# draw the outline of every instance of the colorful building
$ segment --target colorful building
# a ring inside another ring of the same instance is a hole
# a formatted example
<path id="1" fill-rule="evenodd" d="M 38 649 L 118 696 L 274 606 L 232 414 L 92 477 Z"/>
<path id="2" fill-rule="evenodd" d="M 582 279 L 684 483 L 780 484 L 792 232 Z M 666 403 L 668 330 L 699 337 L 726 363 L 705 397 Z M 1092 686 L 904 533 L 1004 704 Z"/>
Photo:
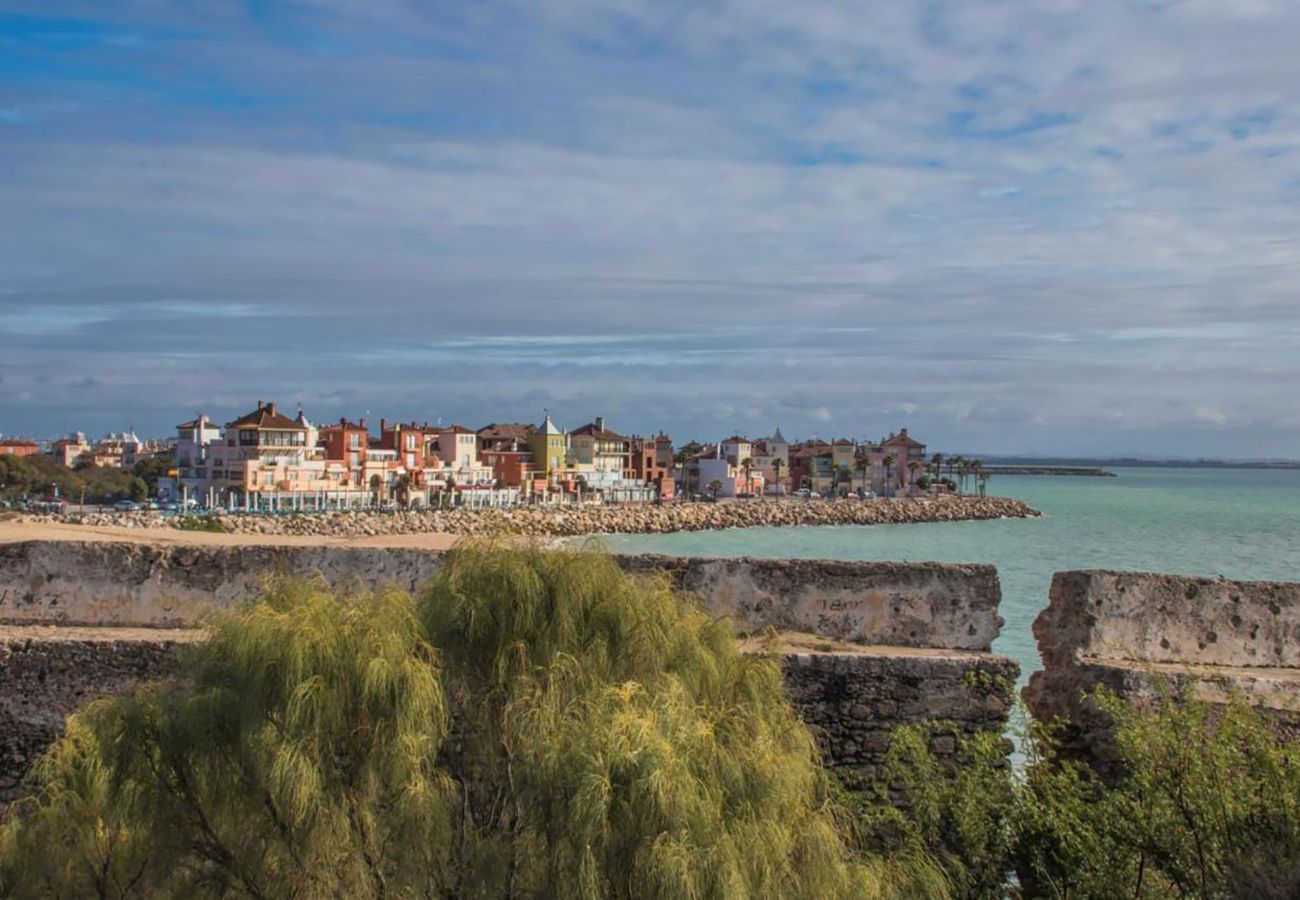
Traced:
<path id="1" fill-rule="evenodd" d="M 531 451 L 535 468 L 541 479 L 549 483 L 568 466 L 567 437 L 564 432 L 555 425 L 547 411 L 544 417 L 544 421 L 529 439 L 529 447 Z"/>
<path id="2" fill-rule="evenodd" d="M 40 454 L 40 448 L 38 442 L 17 438 L 2 438 L 0 442 L 0 455 L 18 456 L 22 457 Z"/>

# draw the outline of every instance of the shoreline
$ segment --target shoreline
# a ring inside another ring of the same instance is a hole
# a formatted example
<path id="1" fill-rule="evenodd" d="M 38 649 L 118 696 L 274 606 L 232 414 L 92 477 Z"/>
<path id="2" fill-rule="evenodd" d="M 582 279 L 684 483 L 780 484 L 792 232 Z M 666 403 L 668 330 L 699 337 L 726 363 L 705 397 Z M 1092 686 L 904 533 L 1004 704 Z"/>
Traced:
<path id="1" fill-rule="evenodd" d="M 153 513 L 79 514 L 67 516 L 20 516 L 0 521 L 0 543 L 37 539 L 108 539 L 193 544 L 329 544 L 403 546 L 447 550 L 461 537 L 500 534 L 551 539 L 616 534 L 647 534 L 722 530 L 732 528 L 910 524 L 1037 517 L 1040 513 L 1019 500 L 999 497 L 944 497 L 904 498 L 867 501 L 767 500 L 654 506 L 645 505 L 467 510 L 463 509 L 372 513 L 350 512 L 269 516 L 220 516 L 225 532 L 188 531 L 177 526 L 178 520 Z"/>

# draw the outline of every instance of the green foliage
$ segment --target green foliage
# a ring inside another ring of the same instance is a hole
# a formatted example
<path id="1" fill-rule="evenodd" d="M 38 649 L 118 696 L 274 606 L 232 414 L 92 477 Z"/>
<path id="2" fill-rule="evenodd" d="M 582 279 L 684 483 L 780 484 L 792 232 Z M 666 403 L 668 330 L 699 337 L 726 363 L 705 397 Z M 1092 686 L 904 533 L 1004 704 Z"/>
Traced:
<path id="1" fill-rule="evenodd" d="M 40 454 L 23 457 L 0 454 L 0 500 L 16 501 L 49 495 L 55 487 L 63 498 L 73 503 L 81 502 L 83 494 L 88 503 L 107 503 L 122 499 L 143 500 L 150 495 L 151 489 L 146 479 L 133 471 L 110 467 L 100 468 L 89 465 L 72 468 L 60 466 L 47 456 Z"/>
<path id="2" fill-rule="evenodd" d="M 906 802 L 904 807 L 881 803 L 864 805 L 863 813 L 872 848 L 891 855 L 902 852 L 935 858 L 957 897 L 998 898 L 1005 896 L 1008 876 L 1013 869 L 1016 837 L 1015 819 L 1020 798 L 1007 761 L 1004 741 L 1000 734 L 978 733 L 959 740 L 955 766 L 944 766 L 930 750 L 933 739 L 951 739 L 950 730 L 937 723 L 926 727 L 903 727 L 894 732 L 886 758 L 887 786 L 880 790 L 898 793 Z"/>
<path id="3" fill-rule="evenodd" d="M 1225 707 L 1172 696 L 1160 697 L 1151 707 L 1135 709 L 1104 693 L 1098 699 L 1113 720 L 1120 771 L 1113 783 L 1103 783 L 1085 764 L 1062 758 L 1049 731 L 1036 727 L 1026 739 L 1029 764 L 1019 777 L 1006 766 L 993 736 L 976 736 L 963 742 L 953 778 L 943 777 L 923 729 L 901 729 L 891 746 L 886 782 L 900 789 L 908 804 L 906 811 L 871 809 L 865 813 L 873 847 L 880 852 L 904 846 L 936 858 L 960 897 L 1003 897 L 1007 873 L 1015 871 L 1024 897 L 1300 897 L 1300 746 L 1277 741 L 1263 716 L 1239 700 Z"/>
<path id="4" fill-rule="evenodd" d="M 214 533 L 225 533 L 226 529 L 218 515 L 185 515 L 178 518 L 175 526 L 181 530 Z"/>
<path id="5" fill-rule="evenodd" d="M 121 698 L 95 702 L 72 718 L 67 733 L 38 764 L 39 793 L 0 835 L 0 891 L 15 896 L 232 896 L 283 897 L 407 895 L 441 888 L 457 801 L 455 787 L 434 761 L 448 725 L 434 651 L 424 639 L 408 597 L 394 592 L 347 599 L 304 584 L 284 584 L 270 591 L 254 606 L 219 619 L 211 639 L 184 652 L 179 677 Z"/>
<path id="6" fill-rule="evenodd" d="M 480 546 L 452 553 L 418 603 L 397 592 L 347 597 L 302 582 L 275 585 L 257 603 L 217 619 L 210 640 L 183 653 L 175 679 L 82 709 L 38 767 L 35 798 L 20 805 L 0 834 L 0 896 L 65 896 L 846 897 L 945 896 L 941 877 L 919 854 L 901 853 L 887 860 L 857 855 L 843 836 L 850 819 L 835 800 L 808 730 L 792 715 L 774 658 L 741 655 L 728 622 L 711 619 L 661 581 L 631 579 L 603 554 Z"/>
<path id="7" fill-rule="evenodd" d="M 149 456 L 141 459 L 133 466 L 132 473 L 143 481 L 147 490 L 146 496 L 156 496 L 158 492 L 158 481 L 167 477 L 174 464 L 169 454 Z"/>

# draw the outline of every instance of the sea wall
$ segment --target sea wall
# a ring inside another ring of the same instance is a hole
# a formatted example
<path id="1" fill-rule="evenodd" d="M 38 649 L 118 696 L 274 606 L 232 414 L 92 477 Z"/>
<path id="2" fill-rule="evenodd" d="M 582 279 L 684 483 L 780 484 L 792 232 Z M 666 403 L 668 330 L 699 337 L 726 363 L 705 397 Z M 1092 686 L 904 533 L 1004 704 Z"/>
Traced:
<path id="1" fill-rule="evenodd" d="M 863 784 L 877 772 L 891 728 L 904 723 L 945 722 L 934 747 L 941 756 L 952 753 L 955 734 L 1004 727 L 1017 671 L 1015 663 L 986 651 L 1001 623 L 997 611 L 1000 589 L 993 567 L 915 563 L 848 563 L 796 560 L 716 560 L 641 556 L 618 558 L 631 573 L 665 577 L 681 589 L 692 591 L 715 614 L 735 615 L 745 631 L 772 627 L 781 632 L 780 658 L 795 708 L 818 734 L 828 762 L 852 784 Z M 7 736 L 0 745 L 0 802 L 74 709 L 85 701 L 159 675 L 179 644 L 202 636 L 195 626 L 214 610 L 251 598 L 267 574 L 320 574 L 334 582 L 350 580 L 368 587 L 390 582 L 414 591 L 434 573 L 441 556 L 425 551 L 378 548 L 170 546 L 93 542 L 33 542 L 0 546 L 0 624 L 0 673 L 0 726 Z"/>
<path id="2" fill-rule="evenodd" d="M 1063 720 L 1065 750 L 1106 767 L 1113 759 L 1108 720 L 1089 696 L 1101 685 L 1140 706 L 1170 689 L 1218 704 L 1238 696 L 1268 714 L 1282 734 L 1300 733 L 1300 583 L 1248 582 L 1144 573 L 1101 571 L 1068 571 L 1054 575 L 1048 605 L 1032 625 L 1044 668 L 1032 676 L 1022 695 L 1031 713 L 1040 720 Z"/>
<path id="3" fill-rule="evenodd" d="M 498 509 L 426 509 L 385 512 L 358 511 L 268 516 L 218 515 L 222 528 L 233 533 L 348 537 L 437 532 L 458 535 L 516 534 L 543 537 L 563 537 L 615 533 L 659 533 L 767 526 L 854 525 L 903 524 L 1037 516 L 1038 512 L 1016 498 L 940 495 L 933 497 L 888 498 L 869 501 L 770 499 L 658 504 L 643 503 Z M 141 528 L 179 527 L 182 519 L 153 512 L 118 513 L 98 512 L 53 516 L 27 516 L 30 521 Z"/>

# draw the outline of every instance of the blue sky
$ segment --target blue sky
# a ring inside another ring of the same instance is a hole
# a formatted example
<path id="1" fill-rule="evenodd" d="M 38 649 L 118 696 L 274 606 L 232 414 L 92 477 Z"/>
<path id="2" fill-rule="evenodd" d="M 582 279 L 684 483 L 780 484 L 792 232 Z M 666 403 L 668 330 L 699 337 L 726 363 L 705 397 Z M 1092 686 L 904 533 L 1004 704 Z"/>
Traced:
<path id="1" fill-rule="evenodd" d="M 1300 54 L 1300 5 L 1269 0 L 1134 2 L 900 2 L 592 0 L 493 2 L 19 2 L 0 11 L 0 433 L 137 429 L 161 435 L 199 409 L 224 419 L 266 397 L 322 420 L 365 415 L 466 422 L 537 419 L 544 405 L 570 426 L 602 413 L 618 429 L 714 438 L 728 432 L 878 436 L 905 424 L 940 449 L 1026 453 L 1300 456 Z"/>

